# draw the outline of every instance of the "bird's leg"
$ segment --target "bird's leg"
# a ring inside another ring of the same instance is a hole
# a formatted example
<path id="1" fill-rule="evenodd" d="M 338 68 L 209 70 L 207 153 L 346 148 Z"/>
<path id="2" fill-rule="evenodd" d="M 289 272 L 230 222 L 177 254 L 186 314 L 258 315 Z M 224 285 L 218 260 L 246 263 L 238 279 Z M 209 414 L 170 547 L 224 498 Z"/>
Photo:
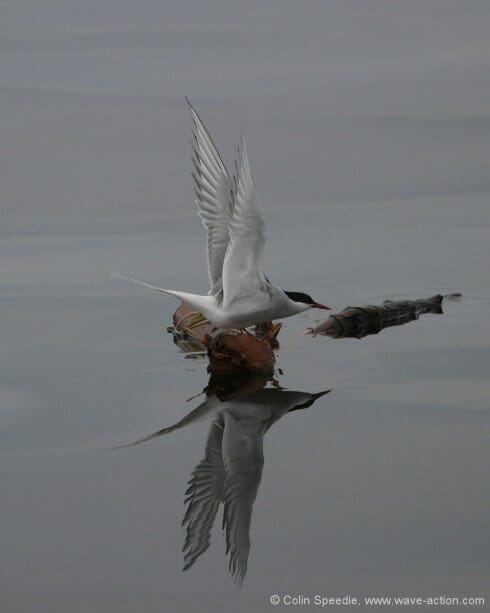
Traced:
<path id="1" fill-rule="evenodd" d="M 241 328 L 239 328 L 239 332 L 243 334 L 248 334 L 246 335 L 255 336 L 250 331 L 243 327 Z"/>
<path id="2" fill-rule="evenodd" d="M 240 334 L 246 334 L 252 336 L 254 336 L 254 334 L 245 328 L 243 327 L 227 330 L 230 332 L 237 332 Z M 225 329 L 223 328 L 213 327 L 211 330 L 211 334 L 215 335 L 221 332 L 225 331 Z"/>

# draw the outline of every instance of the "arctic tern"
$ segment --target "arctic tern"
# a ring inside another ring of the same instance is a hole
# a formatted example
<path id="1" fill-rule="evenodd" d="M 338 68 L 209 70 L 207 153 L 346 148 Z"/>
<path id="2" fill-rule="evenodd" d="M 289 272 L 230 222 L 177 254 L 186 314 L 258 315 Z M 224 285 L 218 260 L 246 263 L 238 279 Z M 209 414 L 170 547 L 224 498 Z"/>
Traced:
<path id="1" fill-rule="evenodd" d="M 142 285 L 176 297 L 205 316 L 216 329 L 242 329 L 260 323 L 294 315 L 313 308 L 331 310 L 326 306 L 316 302 L 307 294 L 300 292 L 285 291 L 270 282 L 263 271 L 264 231 L 264 221 L 258 206 L 257 196 L 251 172 L 244 137 L 241 137 L 235 174 L 232 178 L 226 169 L 219 152 L 200 117 L 186 97 L 193 123 L 193 155 L 195 191 L 198 213 L 207 232 L 207 253 L 210 288 L 208 295 L 201 295 L 161 288 L 130 277 L 118 276 Z"/>

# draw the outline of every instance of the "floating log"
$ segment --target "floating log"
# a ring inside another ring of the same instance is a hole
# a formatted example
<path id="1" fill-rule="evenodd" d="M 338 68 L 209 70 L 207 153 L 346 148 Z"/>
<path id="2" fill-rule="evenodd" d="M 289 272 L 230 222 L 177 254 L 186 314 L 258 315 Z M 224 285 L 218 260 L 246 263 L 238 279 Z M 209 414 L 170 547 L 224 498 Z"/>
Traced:
<path id="1" fill-rule="evenodd" d="M 206 352 L 206 346 L 205 341 L 206 335 L 211 334 L 212 330 L 212 325 L 201 313 L 197 312 L 187 305 L 181 304 L 175 312 L 173 316 L 173 326 L 166 329 L 173 334 L 174 343 L 185 353 L 198 353 Z"/>
<path id="2" fill-rule="evenodd" d="M 209 360 L 209 371 L 216 373 L 227 373 L 239 370 L 268 373 L 273 371 L 275 360 L 274 352 L 279 346 L 277 336 L 281 328 L 281 324 L 269 322 L 256 326 L 254 335 L 248 331 L 230 330 L 213 333 L 212 324 L 202 315 L 183 303 L 175 312 L 173 318 L 173 327 L 169 328 L 174 337 L 174 341 L 182 350 L 190 355 L 207 353 Z"/>
<path id="3" fill-rule="evenodd" d="M 368 335 L 376 334 L 385 328 L 404 324 L 417 319 L 421 314 L 428 313 L 443 314 L 442 304 L 443 298 L 455 299 L 461 296 L 461 294 L 452 294 L 448 296 L 436 295 L 426 299 L 395 301 L 387 300 L 381 305 L 367 305 L 360 307 L 347 307 L 340 312 L 332 315 L 318 326 L 306 330 L 306 334 L 329 336 L 333 338 L 362 338 Z"/>

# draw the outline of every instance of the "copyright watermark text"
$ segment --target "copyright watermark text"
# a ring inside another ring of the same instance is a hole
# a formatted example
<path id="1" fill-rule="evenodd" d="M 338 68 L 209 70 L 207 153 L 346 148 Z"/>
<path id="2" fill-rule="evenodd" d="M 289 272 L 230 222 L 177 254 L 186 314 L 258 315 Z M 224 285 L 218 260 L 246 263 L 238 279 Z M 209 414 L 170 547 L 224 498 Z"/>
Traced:
<path id="1" fill-rule="evenodd" d="M 487 599 L 483 596 L 450 596 L 444 595 L 422 596 L 361 596 L 346 595 L 340 596 L 314 594 L 316 595 L 292 594 L 272 594 L 269 598 L 270 604 L 274 606 L 281 605 L 291 607 L 321 607 L 319 608 L 348 606 L 383 607 L 453 607 L 457 606 L 464 607 L 484 607 Z"/>

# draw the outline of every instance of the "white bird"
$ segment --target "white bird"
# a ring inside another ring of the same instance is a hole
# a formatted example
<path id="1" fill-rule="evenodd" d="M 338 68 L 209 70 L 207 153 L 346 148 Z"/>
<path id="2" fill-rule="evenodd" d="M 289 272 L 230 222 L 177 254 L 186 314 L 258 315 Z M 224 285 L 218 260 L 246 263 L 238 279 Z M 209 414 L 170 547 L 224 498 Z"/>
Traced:
<path id="1" fill-rule="evenodd" d="M 235 177 L 230 177 L 218 151 L 204 124 L 187 98 L 193 124 L 193 153 L 195 190 L 198 213 L 207 232 L 207 250 L 210 287 L 208 295 L 200 295 L 158 287 L 129 277 L 122 277 L 145 286 L 176 297 L 206 317 L 215 328 L 244 328 L 259 323 L 292 316 L 312 308 L 325 309 L 330 308 L 317 302 L 305 293 L 284 291 L 270 282 L 263 271 L 264 231 L 264 222 L 258 206 L 256 192 L 248 160 L 246 145 L 243 136 L 238 151 Z"/>

